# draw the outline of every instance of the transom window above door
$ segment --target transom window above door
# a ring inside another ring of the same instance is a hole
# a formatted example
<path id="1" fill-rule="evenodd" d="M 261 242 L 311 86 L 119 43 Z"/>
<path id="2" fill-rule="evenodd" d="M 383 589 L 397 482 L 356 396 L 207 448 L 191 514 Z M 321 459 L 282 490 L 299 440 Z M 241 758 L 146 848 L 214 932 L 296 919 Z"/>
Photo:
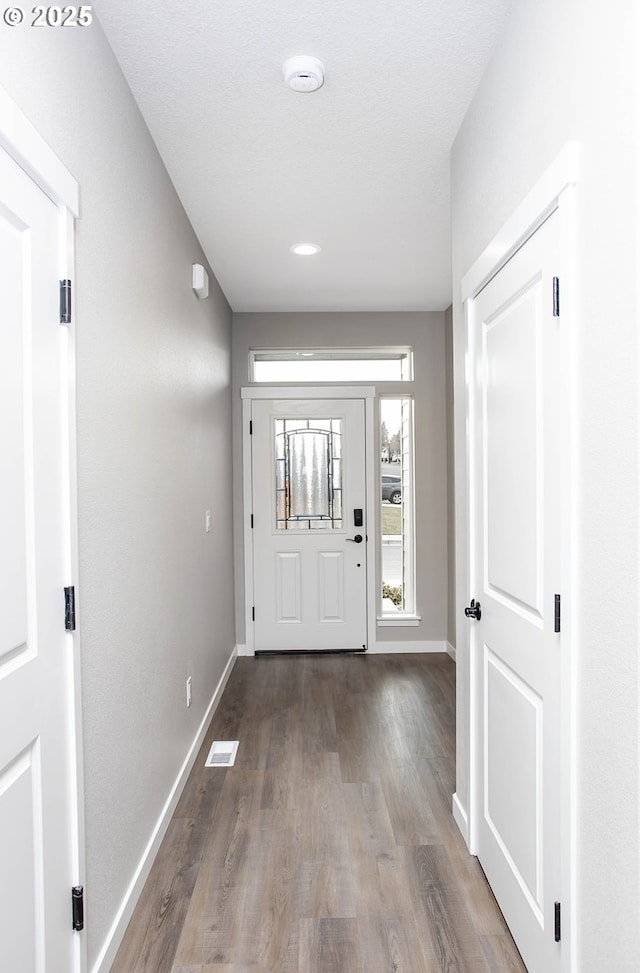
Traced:
<path id="1" fill-rule="evenodd" d="M 286 349 L 251 349 L 249 356 L 250 381 L 258 383 L 291 382 L 332 382 L 412 381 L 413 377 L 413 358 L 412 349 L 408 347 L 379 347 L 375 348 L 308 348 Z"/>

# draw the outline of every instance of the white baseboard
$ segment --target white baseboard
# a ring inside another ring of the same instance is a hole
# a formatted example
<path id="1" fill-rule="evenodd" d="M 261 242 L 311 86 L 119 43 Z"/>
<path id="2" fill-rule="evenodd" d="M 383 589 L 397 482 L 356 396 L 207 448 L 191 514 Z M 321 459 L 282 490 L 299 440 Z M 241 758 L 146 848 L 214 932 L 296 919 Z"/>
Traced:
<path id="1" fill-rule="evenodd" d="M 108 973 L 112 965 L 142 890 L 187 780 L 236 660 L 239 648 L 234 647 L 196 734 L 152 832 L 102 948 L 92 968 L 91 973 Z"/>
<path id="2" fill-rule="evenodd" d="M 370 643 L 366 654 L 390 654 L 413 653 L 442 653 L 447 651 L 447 643 L 443 640 L 385 641 L 378 640 Z"/>
<path id="3" fill-rule="evenodd" d="M 445 650 L 449 656 L 453 659 L 454 663 L 456 660 L 456 649 L 448 640 L 445 644 Z"/>
<path id="4" fill-rule="evenodd" d="M 460 801 L 456 793 L 454 793 L 452 800 L 452 810 L 454 819 L 466 843 L 467 847 L 469 847 L 469 837 L 468 818 L 467 813 Z"/>

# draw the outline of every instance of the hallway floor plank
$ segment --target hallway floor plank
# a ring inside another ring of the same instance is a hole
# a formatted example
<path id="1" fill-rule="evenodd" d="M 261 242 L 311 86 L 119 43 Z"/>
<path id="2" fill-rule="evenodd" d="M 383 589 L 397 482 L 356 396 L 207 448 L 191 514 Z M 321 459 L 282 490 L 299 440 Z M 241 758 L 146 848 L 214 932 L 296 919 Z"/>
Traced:
<path id="1" fill-rule="evenodd" d="M 455 784 L 455 666 L 446 654 L 383 656 L 280 656 L 238 659 L 113 965 L 111 973 L 527 973 L 476 859 L 469 855 L 450 813 Z M 213 739 L 240 740 L 235 767 L 208 769 L 203 764 Z"/>

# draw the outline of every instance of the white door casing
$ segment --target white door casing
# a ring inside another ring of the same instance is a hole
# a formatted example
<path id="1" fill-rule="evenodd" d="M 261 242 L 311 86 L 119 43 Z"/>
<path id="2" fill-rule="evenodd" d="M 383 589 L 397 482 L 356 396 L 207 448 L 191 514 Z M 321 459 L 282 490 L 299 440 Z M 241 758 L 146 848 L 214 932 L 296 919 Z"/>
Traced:
<path id="1" fill-rule="evenodd" d="M 254 400 L 251 404 L 252 495 L 251 499 L 253 564 L 254 650 L 364 650 L 367 644 L 367 495 L 365 433 L 365 403 L 363 399 L 301 398 Z M 309 471 L 313 454 L 322 472 L 316 479 L 319 493 L 311 499 L 304 495 L 306 479 L 295 480 L 295 462 L 304 453 L 301 469 Z M 362 524 L 356 525 L 354 510 L 362 511 Z M 316 519 L 324 511 L 325 519 Z"/>
<path id="2" fill-rule="evenodd" d="M 470 402 L 472 421 L 472 594 L 481 604 L 481 620 L 471 621 L 470 646 L 477 676 L 477 767 L 476 852 L 530 973 L 554 973 L 562 968 L 562 945 L 555 942 L 555 903 L 562 900 L 560 769 L 562 633 L 556 632 L 555 595 L 562 595 L 562 440 L 564 424 L 562 408 L 560 318 L 554 315 L 554 280 L 560 265 L 560 216 L 554 212 L 475 298 L 470 318 L 472 356 Z"/>
<path id="3" fill-rule="evenodd" d="M 0 968 L 19 973 L 53 973 L 80 970 L 83 945 L 71 922 L 71 887 L 81 881 L 80 812 L 76 759 L 78 695 L 76 644 L 64 627 L 64 587 L 72 583 L 75 558 L 71 527 L 73 469 L 71 453 L 70 379 L 71 349 L 67 328 L 59 324 L 59 279 L 69 277 L 71 223 L 77 204 L 77 186 L 4 92 L 0 90 L 0 269 L 4 309 L 0 329 L 0 553 L 0 856 L 0 911 L 3 931 L 0 941 Z"/>

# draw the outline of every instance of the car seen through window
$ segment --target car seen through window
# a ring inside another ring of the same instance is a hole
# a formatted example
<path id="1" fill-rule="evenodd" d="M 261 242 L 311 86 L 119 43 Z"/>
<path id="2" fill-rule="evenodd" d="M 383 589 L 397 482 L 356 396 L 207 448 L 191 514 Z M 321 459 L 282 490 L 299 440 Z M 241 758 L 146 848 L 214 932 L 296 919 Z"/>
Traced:
<path id="1" fill-rule="evenodd" d="M 382 500 L 395 504 L 400 504 L 402 499 L 401 480 L 400 476 L 386 475 L 381 475 L 382 495 Z"/>

